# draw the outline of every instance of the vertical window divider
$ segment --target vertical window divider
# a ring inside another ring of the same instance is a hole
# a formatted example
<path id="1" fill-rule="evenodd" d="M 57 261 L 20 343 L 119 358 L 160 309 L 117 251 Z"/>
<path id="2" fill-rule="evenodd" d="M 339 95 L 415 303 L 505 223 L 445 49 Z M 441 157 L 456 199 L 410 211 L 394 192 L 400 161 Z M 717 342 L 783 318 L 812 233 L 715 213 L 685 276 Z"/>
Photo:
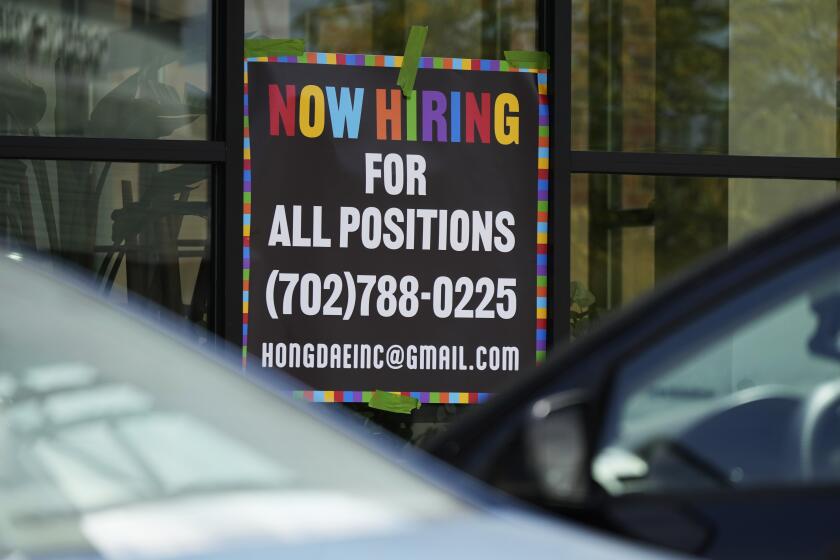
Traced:
<path id="1" fill-rule="evenodd" d="M 549 280 L 548 293 L 548 347 L 549 351 L 560 349 L 569 341 L 570 334 L 569 313 L 569 284 L 571 277 L 571 96 L 572 70 L 572 20 L 573 8 L 571 0 L 556 2 L 552 0 L 540 0 L 539 37 L 540 48 L 550 54 L 551 62 L 549 70 L 549 94 L 551 111 L 549 193 L 549 228 L 548 261 Z"/>
<path id="2" fill-rule="evenodd" d="M 241 309 L 242 269 L 240 265 L 242 256 L 242 224 L 243 130 L 244 108 L 243 98 L 244 72 L 244 0 L 214 0 L 219 21 L 217 42 L 221 46 L 217 55 L 224 61 L 214 79 L 216 92 L 221 106 L 225 108 L 223 120 L 219 124 L 219 134 L 224 138 L 226 150 L 223 178 L 219 183 L 213 198 L 215 221 L 213 259 L 215 286 L 214 293 L 215 315 L 212 322 L 214 332 L 235 345 L 241 340 Z"/>

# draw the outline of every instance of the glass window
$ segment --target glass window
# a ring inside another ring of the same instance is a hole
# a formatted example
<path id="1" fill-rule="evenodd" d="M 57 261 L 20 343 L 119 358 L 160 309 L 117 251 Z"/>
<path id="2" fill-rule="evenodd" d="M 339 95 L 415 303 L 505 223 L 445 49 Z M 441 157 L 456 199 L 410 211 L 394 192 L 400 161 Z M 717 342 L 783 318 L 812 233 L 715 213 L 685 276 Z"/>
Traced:
<path id="1" fill-rule="evenodd" d="M 619 307 L 655 287 L 659 282 L 690 266 L 712 251 L 723 248 L 801 208 L 838 195 L 837 182 L 772 179 L 735 179 L 708 177 L 641 176 L 592 174 L 577 174 L 572 177 L 572 280 L 579 296 L 572 295 L 572 334 L 581 334 L 599 314 Z"/>
<path id="2" fill-rule="evenodd" d="M 805 484 L 840 480 L 840 349 L 837 345 L 840 313 L 840 275 L 836 251 L 752 288 L 743 296 L 729 301 L 642 352 L 619 372 L 605 433 L 604 450 L 595 463 L 595 473 L 609 489 L 618 492 L 740 487 L 781 483 Z M 636 477 L 627 477 L 626 468 L 635 463 Z"/>
<path id="3" fill-rule="evenodd" d="M 0 246 L 11 252 L 33 252 L 60 258 L 94 274 L 104 293 L 118 302 L 131 298 L 154 301 L 173 312 L 206 325 L 212 282 L 209 247 L 210 223 L 209 184 L 210 166 L 200 165 L 74 161 L 0 160 Z"/>
<path id="4" fill-rule="evenodd" d="M 245 0 L 245 38 L 303 38 L 308 51 L 354 53 L 403 54 L 409 28 L 413 25 L 428 25 L 429 30 L 423 54 L 429 56 L 501 59 L 505 50 L 535 50 L 537 34 L 537 0 L 504 0 L 488 2 L 482 0 L 446 1 L 409 0 L 384 2 L 371 0 Z"/>
<path id="5" fill-rule="evenodd" d="M 132 1 L 128 0 L 4 0 L 0 6 L 0 135 L 192 139 L 206 139 L 208 134 L 208 109 L 210 38 L 209 0 Z"/>
<path id="6" fill-rule="evenodd" d="M 573 59 L 573 148 L 579 150 L 733 154 L 837 157 L 838 117 L 838 3 L 834 0 L 656 0 L 574 0 Z"/>

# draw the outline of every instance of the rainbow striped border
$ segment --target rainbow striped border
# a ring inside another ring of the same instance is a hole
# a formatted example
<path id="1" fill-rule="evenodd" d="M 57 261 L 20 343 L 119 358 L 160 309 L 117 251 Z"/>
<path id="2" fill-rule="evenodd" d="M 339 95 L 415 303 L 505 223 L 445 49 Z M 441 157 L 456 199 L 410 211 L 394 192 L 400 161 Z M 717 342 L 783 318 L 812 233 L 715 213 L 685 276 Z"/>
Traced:
<path id="1" fill-rule="evenodd" d="M 430 57 L 420 57 L 420 69 L 438 69 L 532 73 L 537 75 L 539 108 L 537 168 L 538 172 L 537 232 L 536 295 L 536 362 L 541 363 L 546 358 L 548 309 L 547 302 L 548 230 L 550 131 L 547 70 L 542 69 L 518 68 L 500 60 Z M 243 275 L 242 298 L 242 367 L 246 367 L 247 353 L 250 276 L 251 174 L 251 165 L 248 102 L 248 62 L 263 62 L 295 63 L 400 68 L 403 60 L 403 56 L 306 52 L 300 56 L 255 57 L 244 59 L 243 200 Z M 405 396 L 411 396 L 426 404 L 475 404 L 485 402 L 490 393 L 454 392 L 396 392 Z M 293 391 L 294 398 L 315 402 L 363 403 L 369 401 L 374 391 L 312 391 Z"/>
<path id="2" fill-rule="evenodd" d="M 242 302 L 242 367 L 245 368 L 247 364 L 247 350 L 249 315 L 250 269 L 250 236 L 251 214 L 251 194 L 252 190 L 251 177 L 251 159 L 249 125 L 248 96 L 248 76 L 246 63 L 244 74 L 244 79 L 243 162 L 243 229 L 242 233 L 243 251 Z"/>
<path id="3" fill-rule="evenodd" d="M 413 397 L 423 404 L 479 404 L 485 402 L 490 397 L 492 393 L 460 392 L 389 392 L 393 394 Z M 330 391 L 305 390 L 301 391 L 292 391 L 293 399 L 317 403 L 366 403 L 370 401 L 374 391 Z"/>
<path id="4" fill-rule="evenodd" d="M 403 57 L 387 55 L 326 53 L 309 52 L 299 56 L 254 57 L 245 59 L 246 87 L 247 85 L 247 62 L 274 62 L 357 66 L 380 67 L 393 67 L 398 68 L 402 66 Z M 421 57 L 419 63 L 419 69 L 441 69 L 512 72 L 521 72 L 547 75 L 547 71 L 543 69 L 523 68 L 514 67 L 506 61 L 498 60 L 458 58 Z"/>
<path id="5" fill-rule="evenodd" d="M 548 79 L 546 71 L 537 73 L 538 96 L 539 100 L 538 151 L 537 157 L 538 169 L 537 189 L 538 193 L 537 212 L 537 258 L 536 273 L 537 277 L 536 298 L 536 360 L 538 364 L 545 360 L 547 349 L 547 331 L 548 309 L 547 300 L 548 280 L 547 276 L 548 258 L 548 232 L 549 186 L 550 132 L 548 86 Z"/>

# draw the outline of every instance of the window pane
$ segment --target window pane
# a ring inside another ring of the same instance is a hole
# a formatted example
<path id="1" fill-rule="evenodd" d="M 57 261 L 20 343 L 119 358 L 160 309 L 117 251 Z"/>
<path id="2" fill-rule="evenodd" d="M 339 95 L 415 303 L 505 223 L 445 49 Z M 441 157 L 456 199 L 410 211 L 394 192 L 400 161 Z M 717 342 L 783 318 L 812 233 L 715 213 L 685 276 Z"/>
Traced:
<path id="1" fill-rule="evenodd" d="M 307 51 L 352 53 L 403 54 L 410 25 L 428 25 L 429 31 L 423 54 L 427 56 L 440 56 L 501 59 L 505 50 L 532 50 L 536 48 L 537 0 L 504 0 L 489 2 L 484 0 L 448 1 L 406 0 L 401 2 L 368 0 L 245 0 L 245 37 L 304 38 Z"/>
<path id="2" fill-rule="evenodd" d="M 588 319 L 596 318 L 600 313 L 617 308 L 653 288 L 656 284 L 691 265 L 712 251 L 723 248 L 799 209 L 837 195 L 839 185 L 835 182 L 770 179 L 734 179 L 707 177 L 654 177 L 578 174 L 572 178 L 572 280 L 579 289 L 584 289 L 594 301 L 585 306 L 572 305 L 572 323 L 580 312 Z"/>
<path id="3" fill-rule="evenodd" d="M 837 0 L 737 0 L 574 0 L 573 63 L 573 148 L 587 150 L 771 155 L 830 157 L 837 156 L 838 8 Z"/>
<path id="4" fill-rule="evenodd" d="M 150 300 L 199 324 L 206 324 L 211 284 L 209 241 L 210 224 L 209 185 L 210 167 L 205 165 L 94 162 L 82 161 L 0 160 L 0 244 L 6 251 L 41 254 L 60 258 L 91 273 L 104 292 L 116 302 Z"/>
<path id="5" fill-rule="evenodd" d="M 209 79 L 210 25 L 208 0 L 168 0 L 164 2 L 139 2 L 127 0 L 4 0 L 0 6 L 0 134 L 87 137 L 206 139 L 208 134 L 207 111 Z"/>
<path id="6" fill-rule="evenodd" d="M 616 493 L 711 488 L 731 488 L 784 483 L 801 485 L 840 480 L 838 404 L 840 400 L 840 353 L 837 348 L 836 321 L 840 297 L 836 252 L 785 272 L 720 305 L 645 350 L 619 373 L 601 453 L 595 462 L 596 476 L 604 479 L 609 490 Z M 623 476 L 615 457 L 632 455 L 645 463 L 644 473 L 633 481 Z"/>

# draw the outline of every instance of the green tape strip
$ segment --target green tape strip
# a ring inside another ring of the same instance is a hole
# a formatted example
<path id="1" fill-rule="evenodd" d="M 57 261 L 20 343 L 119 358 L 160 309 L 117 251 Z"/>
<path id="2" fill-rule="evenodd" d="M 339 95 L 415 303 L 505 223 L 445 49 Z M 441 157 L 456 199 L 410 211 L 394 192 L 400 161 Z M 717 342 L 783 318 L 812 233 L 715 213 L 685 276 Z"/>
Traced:
<path id="1" fill-rule="evenodd" d="M 512 66 L 519 68 L 548 69 L 550 65 L 550 57 L 548 53 L 543 51 L 504 51 L 505 60 Z"/>
<path id="2" fill-rule="evenodd" d="M 368 403 L 369 407 L 380 410 L 403 414 L 410 414 L 414 409 L 419 409 L 421 405 L 418 399 L 412 397 L 394 394 L 388 392 L 377 390 L 373 394 Z"/>
<path id="3" fill-rule="evenodd" d="M 412 26 L 410 30 L 408 39 L 406 45 L 401 68 L 397 80 L 397 84 L 402 90 L 404 96 L 408 98 L 413 90 L 420 59 L 428 31 L 428 26 Z"/>
<path id="4" fill-rule="evenodd" d="M 304 53 L 305 45 L 304 40 L 300 39 L 245 39 L 245 57 L 249 58 L 273 56 L 299 56 Z"/>

